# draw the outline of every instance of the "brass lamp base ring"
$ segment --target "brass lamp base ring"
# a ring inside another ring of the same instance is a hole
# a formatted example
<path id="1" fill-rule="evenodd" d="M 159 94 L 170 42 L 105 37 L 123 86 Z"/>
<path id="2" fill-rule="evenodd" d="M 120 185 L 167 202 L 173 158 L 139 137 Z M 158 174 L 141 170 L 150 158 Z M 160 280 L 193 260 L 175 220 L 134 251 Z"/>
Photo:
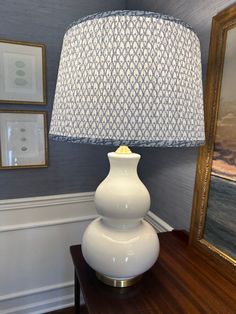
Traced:
<path id="1" fill-rule="evenodd" d="M 131 286 L 135 284 L 141 280 L 142 276 L 143 275 L 136 276 L 128 279 L 122 280 L 111 278 L 100 273 L 96 272 L 96 275 L 98 279 L 107 285 L 114 287 L 124 288 L 127 287 Z"/>

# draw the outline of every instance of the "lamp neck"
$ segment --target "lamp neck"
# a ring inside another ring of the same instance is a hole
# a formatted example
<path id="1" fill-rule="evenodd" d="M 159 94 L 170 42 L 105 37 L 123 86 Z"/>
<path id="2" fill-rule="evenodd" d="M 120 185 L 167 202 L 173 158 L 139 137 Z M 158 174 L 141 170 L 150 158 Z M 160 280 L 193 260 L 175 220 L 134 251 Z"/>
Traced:
<path id="1" fill-rule="evenodd" d="M 129 152 L 131 153 L 124 153 L 110 152 L 112 153 L 108 153 L 109 163 L 110 161 L 110 167 L 109 176 L 113 175 L 120 176 L 126 176 L 130 181 L 133 177 L 137 177 L 137 167 L 140 157 L 140 155 L 135 153 Z"/>

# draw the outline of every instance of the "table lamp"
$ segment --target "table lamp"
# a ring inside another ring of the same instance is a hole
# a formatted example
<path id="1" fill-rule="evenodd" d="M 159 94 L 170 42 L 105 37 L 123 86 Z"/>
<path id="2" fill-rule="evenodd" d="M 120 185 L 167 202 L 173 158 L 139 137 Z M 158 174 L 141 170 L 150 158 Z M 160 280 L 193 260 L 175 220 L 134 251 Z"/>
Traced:
<path id="1" fill-rule="evenodd" d="M 143 218 L 150 206 L 150 197 L 148 191 L 137 175 L 137 166 L 141 155 L 131 152 L 127 146 L 146 147 L 177 147 L 196 146 L 204 143 L 204 127 L 200 46 L 198 38 L 192 29 L 183 22 L 172 17 L 151 12 L 137 11 L 111 11 L 96 14 L 83 18 L 72 24 L 65 34 L 62 48 L 53 109 L 50 130 L 50 138 L 66 142 L 121 146 L 114 152 L 108 153 L 110 168 L 109 174 L 96 190 L 95 203 L 99 218 L 90 223 L 85 232 L 82 241 L 82 250 L 85 260 L 96 272 L 99 279 L 109 285 L 123 287 L 136 283 L 147 270 L 156 262 L 159 252 L 159 242 L 156 232 Z"/>

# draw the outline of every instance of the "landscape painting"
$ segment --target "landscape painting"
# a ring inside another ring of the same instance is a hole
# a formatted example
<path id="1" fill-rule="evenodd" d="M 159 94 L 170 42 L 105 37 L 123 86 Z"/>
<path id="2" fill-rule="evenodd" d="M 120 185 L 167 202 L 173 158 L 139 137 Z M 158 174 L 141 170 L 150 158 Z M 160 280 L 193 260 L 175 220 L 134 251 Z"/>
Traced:
<path id="1" fill-rule="evenodd" d="M 236 257 L 236 82 L 236 28 L 227 31 L 227 36 L 224 63 L 220 96 L 219 109 L 217 119 L 212 166 L 210 187 L 209 192 L 207 212 L 205 227 L 204 238 L 224 253 L 235 259 Z"/>

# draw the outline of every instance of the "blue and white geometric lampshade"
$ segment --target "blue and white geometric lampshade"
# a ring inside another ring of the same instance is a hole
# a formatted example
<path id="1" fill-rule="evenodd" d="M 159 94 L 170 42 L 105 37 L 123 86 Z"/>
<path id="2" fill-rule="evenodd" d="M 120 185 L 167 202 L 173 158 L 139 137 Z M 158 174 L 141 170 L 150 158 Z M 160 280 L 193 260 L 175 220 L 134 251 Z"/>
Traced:
<path id="1" fill-rule="evenodd" d="M 198 37 L 190 27 L 181 21 L 171 17 L 151 12 L 135 11 L 113 11 L 92 15 L 79 20 L 70 27 L 65 35 L 62 49 L 49 137 L 59 140 L 80 143 L 139 146 L 196 146 L 204 143 L 204 129 L 201 60 L 200 46 Z"/>

